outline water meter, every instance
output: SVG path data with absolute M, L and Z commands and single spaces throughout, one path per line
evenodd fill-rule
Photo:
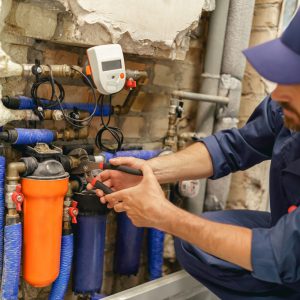
M 87 54 L 89 62 L 91 74 L 95 85 L 101 94 L 107 95 L 119 92 L 124 86 L 125 82 L 125 67 L 123 53 L 121 46 L 118 44 L 108 44 L 92 47 L 87 50 Z

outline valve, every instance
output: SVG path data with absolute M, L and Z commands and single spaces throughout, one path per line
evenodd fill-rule
M 16 187 L 16 189 L 12 194 L 12 201 L 15 203 L 16 209 L 18 212 L 22 210 L 22 204 L 24 200 L 24 196 L 21 191 L 21 189 L 22 189 L 20 184 L 19 183 Z
M 177 107 L 176 108 L 176 113 L 178 118 L 181 118 L 184 111 L 183 107 L 184 103 L 183 101 L 179 101 L 179 103 Z
M 71 217 L 71 220 L 73 224 L 77 224 L 77 216 L 79 212 L 78 208 L 77 207 L 78 202 L 74 201 L 73 200 L 70 208 L 69 206 L 68 212 Z
M 136 81 L 131 78 L 129 78 L 128 80 L 127 78 L 125 85 L 126 89 L 130 89 L 131 90 L 135 88 L 136 88 Z

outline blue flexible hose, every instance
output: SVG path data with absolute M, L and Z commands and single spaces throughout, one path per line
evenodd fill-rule
M 54 141 L 55 137 L 55 135 L 53 131 L 46 129 L 31 129 L 19 128 L 15 128 L 18 134 L 18 138 L 17 139 L 13 144 L 18 145 L 27 145 L 39 143 L 48 143 L 48 144 Z
M 91 114 L 94 110 L 95 104 L 93 103 L 71 103 L 63 102 L 61 104 L 63 108 L 63 109 L 74 110 L 72 109 L 76 108 L 79 110 L 86 111 L 90 113 Z M 18 96 L 19 101 L 20 101 L 18 109 L 23 110 L 31 109 L 31 110 L 35 108 L 35 104 L 32 98 L 27 97 L 23 96 Z M 111 106 L 107 104 L 103 104 L 103 116 L 108 116 L 113 113 L 112 112 Z M 95 116 L 100 116 L 101 114 L 101 106 L 98 105 L 96 110 L 95 112 Z M 52 101 L 41 99 L 42 106 L 43 105 L 47 105 L 51 104 Z M 59 110 L 60 106 L 59 105 L 55 105 L 50 107 L 49 110 Z
M 51 300 L 63 300 L 67 289 L 71 271 L 73 254 L 73 234 L 68 234 L 70 235 L 63 235 L 62 238 L 61 250 L 60 265 L 60 270 L 58 278 L 55 281 L 52 286 L 50 294 L 48 299 Z
M 5 197 L 4 193 L 5 177 L 6 162 L 5 157 L 1 156 L 0 157 L 0 281 L 1 281 L 3 262 L 3 256 L 4 236 L 4 227 L 5 209 Z
M 159 230 L 153 228 L 149 228 L 148 231 L 148 268 L 150 280 L 156 279 L 162 277 L 163 257 L 164 241 L 165 233 Z
M 21 254 L 22 236 L 22 229 L 21 222 L 17 224 L 5 226 L 4 233 L 4 258 L 2 279 L 1 290 L 1 300 L 18 300 L 18 291 L 20 271 Z

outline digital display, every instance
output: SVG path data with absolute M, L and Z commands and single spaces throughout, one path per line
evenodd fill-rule
M 121 69 L 122 67 L 122 65 L 121 60 L 114 60 L 112 61 L 108 61 L 102 62 L 102 70 L 105 71 L 113 70 L 117 69 Z

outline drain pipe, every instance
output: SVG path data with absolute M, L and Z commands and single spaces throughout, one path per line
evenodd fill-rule
M 230 99 L 229 104 L 226 108 L 222 107 L 217 112 L 217 120 L 215 124 L 214 132 L 237 127 L 241 95 L 242 80 L 246 64 L 246 60 L 242 53 L 242 50 L 248 47 L 250 36 L 255 3 L 255 0 L 250 0 L 246 1 L 242 0 L 231 0 L 227 26 L 222 67 L 222 73 L 219 90 L 220 95 L 228 97 Z M 207 186 L 205 205 L 205 210 L 213 210 L 225 208 L 230 188 L 231 180 L 231 174 L 225 177 L 215 180 L 209 180 Z
M 228 15 L 230 0 L 216 0 L 216 8 L 210 18 L 208 37 L 204 65 L 204 71 L 202 75 L 202 82 L 200 92 L 202 94 L 206 94 L 214 96 L 218 96 L 219 83 L 222 63 L 223 52 Z M 215 112 L 216 104 L 199 102 L 196 121 L 196 132 L 200 132 L 208 135 L 212 133 L 213 129 L 214 118 L 213 117 Z M 200 214 L 203 210 L 203 205 L 206 187 L 206 180 L 204 179 L 199 180 L 200 189 L 198 193 L 187 198 L 186 204 L 187 210 L 196 214 Z

